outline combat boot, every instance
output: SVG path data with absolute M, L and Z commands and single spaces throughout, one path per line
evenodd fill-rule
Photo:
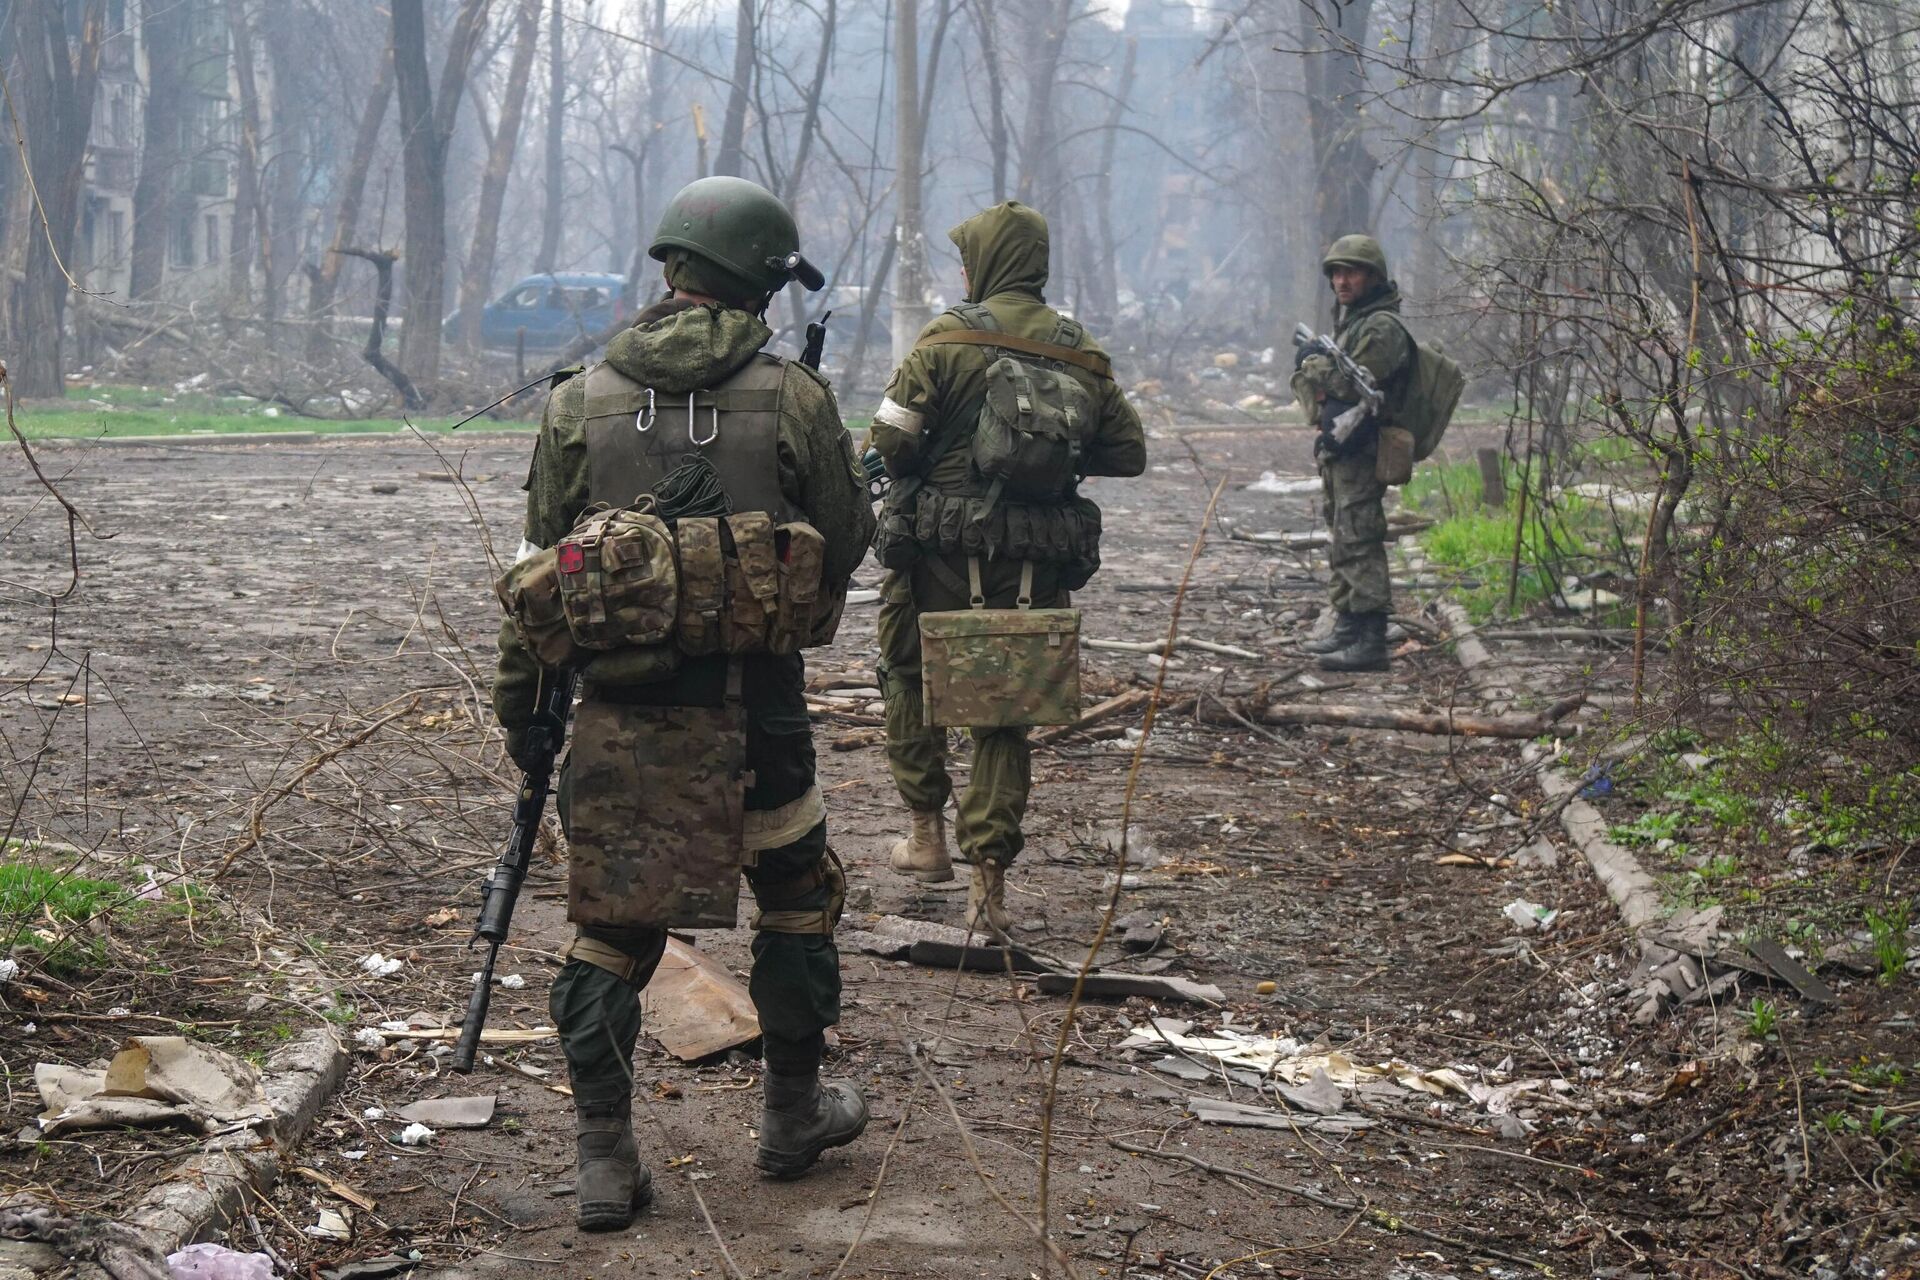
M 866 1102 L 857 1085 L 844 1081 L 821 1082 L 817 1070 L 801 1075 L 784 1075 L 768 1070 L 763 1084 L 763 1108 L 755 1164 L 768 1176 L 784 1180 L 798 1178 L 813 1166 L 826 1149 L 851 1144 L 864 1130 L 868 1117 Z
M 1005 904 L 1005 868 L 997 862 L 983 861 L 974 864 L 965 916 L 966 926 L 977 933 L 988 937 L 1006 937 L 1013 927 L 1013 920 Z
M 577 1168 L 575 1187 L 577 1221 L 581 1231 L 619 1231 L 629 1226 L 637 1212 L 653 1201 L 651 1172 L 639 1158 L 632 1128 L 630 1104 L 618 1110 L 576 1114 Z
M 1358 636 L 1358 625 L 1355 615 L 1344 610 L 1336 611 L 1334 627 L 1326 636 L 1302 642 L 1296 647 L 1303 652 L 1316 655 L 1332 653 L 1350 646 Z
M 1358 622 L 1358 633 L 1351 643 L 1336 651 L 1322 655 L 1316 664 L 1323 670 L 1339 672 L 1362 672 L 1385 671 L 1390 665 L 1386 637 L 1388 615 L 1385 610 L 1353 615 Z
M 946 840 L 946 826 L 943 812 L 937 809 L 932 811 L 911 810 L 911 833 L 894 844 L 890 857 L 890 865 L 893 870 L 923 883 L 942 883 L 955 879 Z

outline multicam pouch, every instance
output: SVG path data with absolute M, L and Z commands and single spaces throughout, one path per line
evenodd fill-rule
M 1071 608 L 1031 609 L 1032 562 L 1024 563 L 1018 608 L 985 609 L 978 559 L 968 560 L 972 602 L 970 609 L 920 614 L 924 712 L 929 727 L 999 728 L 1072 723 L 1081 713 L 1079 657 L 1080 611 Z
M 630 507 L 590 511 L 555 548 L 560 598 L 575 643 L 585 649 L 600 650 L 657 644 L 672 634 L 680 594 L 673 533 L 653 511 L 650 498 Z
M 577 660 L 578 653 L 561 600 L 556 551 L 549 547 L 514 563 L 495 585 L 496 593 L 522 644 L 542 665 L 553 668 L 567 667 Z

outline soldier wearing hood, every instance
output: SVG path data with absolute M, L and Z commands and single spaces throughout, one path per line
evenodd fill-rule
M 1320 655 L 1319 666 L 1332 671 L 1379 671 L 1389 667 L 1386 633 L 1391 605 L 1384 504 L 1387 485 L 1377 478 L 1376 452 L 1379 424 L 1371 424 L 1356 435 L 1345 450 L 1334 453 L 1324 432 L 1315 447 L 1324 488 L 1324 513 L 1329 532 L 1330 599 L 1336 622 L 1331 634 L 1302 647 Z M 1348 235 L 1336 240 L 1322 262 L 1336 305 L 1335 340 L 1387 395 L 1385 421 L 1393 422 L 1395 410 L 1404 404 L 1415 354 L 1414 344 L 1399 316 L 1401 296 L 1380 243 L 1369 235 Z M 1317 422 L 1325 422 L 1330 407 L 1344 409 L 1362 397 L 1327 356 L 1309 355 L 1300 362 L 1292 381 L 1295 396 Z
M 570 918 L 581 921 L 582 825 L 612 863 L 698 847 L 707 816 L 681 784 L 725 777 L 735 844 L 747 851 L 746 877 L 757 902 L 750 991 L 763 1032 L 765 1078 L 756 1163 L 772 1177 L 797 1177 L 827 1148 L 853 1141 L 867 1121 L 864 1099 L 852 1083 L 820 1081 L 825 1029 L 838 1020 L 841 983 L 833 936 L 845 885 L 830 851 L 798 653 L 707 654 L 625 664 L 596 657 L 584 667 L 572 745 L 555 794 L 574 860 Z M 742 179 L 716 176 L 690 184 L 670 202 L 650 250 L 672 291 L 608 344 L 604 363 L 556 388 L 548 400 L 528 479 L 523 558 L 560 543 L 594 503 L 627 506 L 640 494 L 668 492 L 663 475 L 714 477 L 727 510 L 810 523 L 824 544 L 821 589 L 839 595 L 868 548 L 874 517 L 833 394 L 816 372 L 762 351 L 772 334 L 761 317 L 772 295 L 792 280 L 819 289 L 821 276 L 800 254 L 793 216 L 770 192 Z M 549 997 L 572 1084 L 578 1132 L 577 1216 L 583 1230 L 620 1230 L 651 1198 L 651 1175 L 639 1158 L 631 1123 L 632 1054 L 640 1027 L 639 996 L 662 958 L 668 936 L 638 901 L 629 926 L 602 896 L 570 945 Z M 545 673 L 509 624 L 502 627 L 493 706 L 518 757 Z M 715 725 L 741 725 L 745 742 L 716 733 Z M 634 883 L 616 867 L 596 885 Z M 704 461 L 677 470 L 690 443 Z
M 1085 476 L 1136 476 L 1145 469 L 1145 435 L 1137 414 L 1112 378 L 1105 354 L 1078 323 L 1047 306 L 1043 291 L 1049 276 L 1049 232 L 1041 213 L 1010 201 L 973 216 L 949 232 L 963 263 L 966 302 L 934 318 L 892 377 L 874 419 L 872 442 L 895 479 L 875 549 L 888 569 L 878 625 L 890 768 L 911 817 L 911 831 L 890 851 L 893 870 L 929 884 L 953 879 L 943 810 L 953 791 L 945 760 L 945 732 L 926 726 L 922 694 L 921 613 L 966 609 L 974 595 L 968 575 L 977 572 L 986 608 L 1007 609 L 1023 598 L 1036 610 L 1062 606 L 1098 567 L 1099 509 L 1074 489 Z M 1073 475 L 1050 501 L 1012 501 L 978 469 L 970 446 L 987 397 L 989 367 L 1006 352 L 990 344 L 997 334 L 1072 350 L 1045 366 L 1080 383 L 1092 411 L 1080 426 Z M 969 785 L 957 801 L 956 832 L 960 858 L 972 866 L 967 923 L 983 933 L 1004 935 L 1013 923 L 1005 905 L 1005 874 L 1023 847 L 1022 823 L 1030 789 L 1029 747 L 1023 728 L 976 728 Z M 1023 573 L 1030 576 L 1031 591 L 1022 598 Z M 980 343 L 954 341 L 965 330 Z

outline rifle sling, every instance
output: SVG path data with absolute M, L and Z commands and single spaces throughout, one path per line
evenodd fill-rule
M 1112 380 L 1110 361 L 1104 356 L 1048 342 L 1020 337 L 1008 333 L 977 330 L 951 330 L 922 337 L 915 347 L 943 344 L 961 344 L 1005 349 L 1073 365 L 1103 379 Z

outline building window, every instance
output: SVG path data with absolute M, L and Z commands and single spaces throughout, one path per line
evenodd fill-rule
M 180 268 L 191 268 L 196 264 L 193 213 L 189 211 L 175 215 L 171 225 L 170 244 L 170 255 L 173 266 Z
M 108 213 L 107 223 L 108 241 L 108 262 L 116 266 L 125 261 L 126 245 L 126 213 L 120 210 L 113 210 Z
M 220 221 L 218 215 L 209 213 L 205 215 L 206 261 L 210 263 L 217 261 L 222 257 L 219 238 Z

